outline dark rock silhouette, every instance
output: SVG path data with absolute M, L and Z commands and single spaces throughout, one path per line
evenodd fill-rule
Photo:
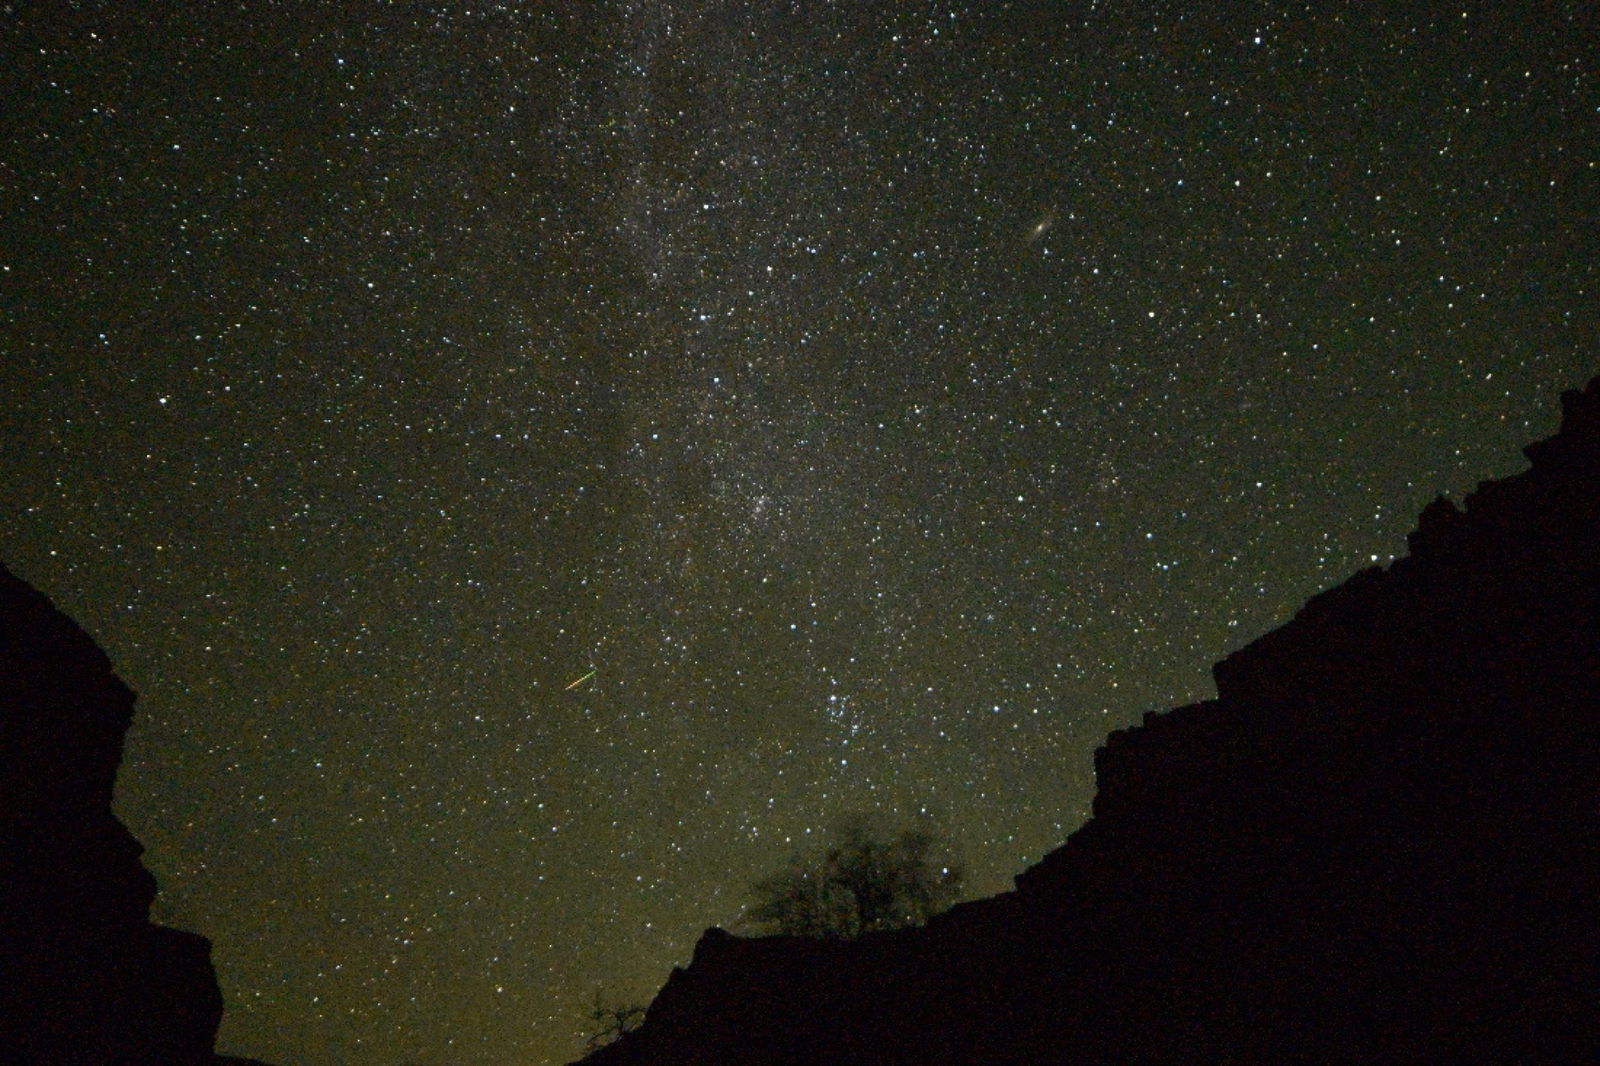
M 1442 499 L 1424 509 L 1407 557 L 1363 572 L 1309 602 L 1294 619 L 1216 665 L 1217 699 L 1159 714 L 1109 737 L 1096 759 L 1099 790 L 1090 822 L 997 897 L 963 905 L 919 928 L 836 942 L 705 933 L 688 968 L 674 971 L 638 1030 L 585 1059 L 594 1066 L 761 1063 L 1600 1063 L 1600 378 L 1565 396 L 1560 434 L 1526 449 L 1531 470 L 1477 487 L 1462 511 Z
M 0 566 L 0 1061 L 19 1064 L 105 1066 L 209 1064 L 223 1006 L 205 937 L 149 923 L 148 914 L 157 883 L 138 861 L 143 848 L 112 814 L 113 787 L 135 698 L 92 639 L 37 591 Z

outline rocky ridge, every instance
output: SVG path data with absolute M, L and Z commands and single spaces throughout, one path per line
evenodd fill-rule
M 1564 395 L 1560 433 L 1526 449 L 1530 470 L 1478 486 L 1461 508 L 1440 498 L 1423 511 L 1404 558 L 1360 572 L 1214 667 L 1218 698 L 1158 714 L 1110 736 L 1096 758 L 1098 792 L 1090 821 L 1000 896 L 959 906 L 925 927 L 842 942 L 704 934 L 688 967 L 673 972 L 639 1030 L 584 1060 L 596 1066 L 742 1063 L 1496 1063 L 1600 1061 L 1600 379 Z
M 140 862 L 141 845 L 112 813 L 113 788 L 136 698 L 92 639 L 37 591 L 0 566 L 0 1060 L 25 1066 L 182 1066 L 211 1062 L 223 1005 L 206 938 L 149 922 L 157 882 Z

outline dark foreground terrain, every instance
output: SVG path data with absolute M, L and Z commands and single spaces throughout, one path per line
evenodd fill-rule
M 1159 714 L 1111 736 L 1096 757 L 1099 787 L 1091 821 L 998 897 L 959 906 L 923 928 L 837 941 L 704 934 L 689 968 L 673 972 L 638 1031 L 586 1059 L 592 1066 L 805 1063 L 1572 1063 L 1600 1061 L 1600 379 L 1566 396 L 1560 434 L 1528 448 L 1528 472 L 1479 486 L 1462 511 L 1441 499 L 1424 510 L 1405 559 L 1365 571 L 1309 602 L 1297 617 L 1216 665 L 1217 699 Z M 223 1007 L 205 938 L 148 921 L 156 883 L 139 861 L 141 846 L 111 813 L 112 791 L 135 698 L 91 639 L 36 591 L 0 567 L 0 1061 L 28 1064 L 216 1064 L 212 1046 Z
M 112 813 L 113 788 L 135 699 L 90 637 L 35 590 L 0 566 L 0 1062 L 44 1066 L 178 1066 L 210 1063 L 223 1005 L 205 937 L 149 922 L 157 882 L 139 861 L 143 848 Z
M 1217 699 L 1159 714 L 1111 736 L 1097 755 L 1098 792 L 1091 821 L 999 896 L 958 907 L 923 928 L 842 941 L 738 938 L 713 928 L 655 998 L 642 1028 L 585 1059 L 591 1066 L 798 1063 L 1571 1063 L 1600 1061 L 1600 379 L 1565 396 L 1560 434 L 1526 449 L 1531 470 L 1479 486 L 1461 509 L 1441 499 L 1423 511 L 1406 557 L 1362 572 L 1310 601 L 1293 620 L 1216 664 Z

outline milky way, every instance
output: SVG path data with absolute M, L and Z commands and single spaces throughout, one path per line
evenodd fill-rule
M 1088 816 L 1092 751 L 1108 730 L 1210 692 L 1208 664 L 1286 617 L 1312 592 L 1399 551 L 1421 505 L 1522 466 L 1517 447 L 1554 429 L 1556 395 L 1597 370 L 1600 142 L 1594 23 L 1585 5 L 1353 5 L 784 3 L 431 6 L 16 5 L 4 15 L 0 123 L 0 557 L 88 627 L 141 696 L 118 801 L 162 886 L 158 917 L 211 936 L 228 1006 L 221 1046 L 277 1062 L 557 1063 L 578 1054 L 593 1001 L 646 1001 L 709 924 L 737 925 L 748 885 L 847 811 L 934 815 L 965 856 L 973 893 L 998 892 Z

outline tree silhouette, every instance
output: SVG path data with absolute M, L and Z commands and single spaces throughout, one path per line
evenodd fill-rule
M 958 898 L 962 880 L 961 867 L 939 856 L 947 850 L 924 822 L 911 826 L 889 841 L 877 837 L 867 816 L 855 815 L 845 819 L 836 832 L 836 841 L 828 845 L 820 856 L 795 854 L 788 869 L 758 880 L 752 887 L 754 902 L 746 909 L 745 919 L 769 934 L 852 938 L 863 933 L 919 925 Z
M 603 1003 L 601 995 L 597 992 L 594 1006 L 588 1015 L 595 1029 L 587 1038 L 587 1046 L 594 1049 L 613 1043 L 642 1024 L 647 1008 L 637 1004 L 619 1005 Z

